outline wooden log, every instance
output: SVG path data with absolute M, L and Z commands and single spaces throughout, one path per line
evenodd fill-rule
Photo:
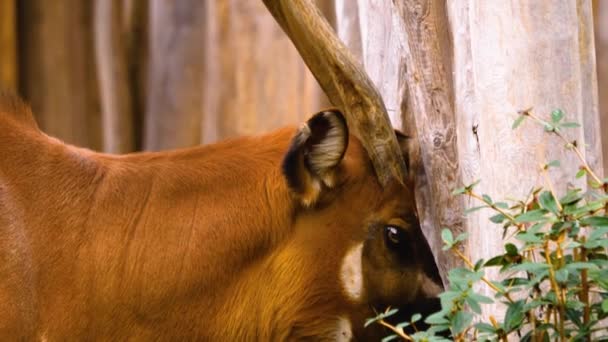
M 540 164 L 557 159 L 561 160 L 561 168 L 552 168 L 550 174 L 557 192 L 561 194 L 569 186 L 585 187 L 584 181 L 571 182 L 580 164 L 570 151 L 565 151 L 562 143 L 554 137 L 548 136 L 539 125 L 528 121 L 516 130 L 510 128 L 519 110 L 533 107 L 533 112 L 547 119 L 554 108 L 561 108 L 567 113 L 565 120 L 580 122 L 583 127 L 566 131 L 566 135 L 583 146 L 588 135 L 584 132 L 597 126 L 597 106 L 593 105 L 596 92 L 588 91 L 589 74 L 594 72 L 594 62 L 586 59 L 592 48 L 592 43 L 586 34 L 580 34 L 580 30 L 591 31 L 592 23 L 589 18 L 590 1 L 563 1 L 558 3 L 509 1 L 471 2 L 463 0 L 449 1 L 448 7 L 454 50 L 455 107 L 457 123 L 459 163 L 464 184 L 482 179 L 475 191 L 491 195 L 495 201 L 509 198 L 524 198 L 534 186 L 546 185 L 539 173 Z M 501 228 L 487 220 L 493 212 L 482 210 L 466 216 L 466 229 L 470 234 L 467 247 L 468 254 L 474 260 L 491 256 L 502 250 Z M 500 316 L 501 307 L 496 304 L 483 313 Z M 584 151 L 588 156 L 599 156 L 598 145 Z M 494 294 L 487 287 L 480 287 L 483 294 Z M 477 202 L 466 200 L 466 207 L 477 206 Z M 487 271 L 489 278 L 496 278 L 498 274 Z

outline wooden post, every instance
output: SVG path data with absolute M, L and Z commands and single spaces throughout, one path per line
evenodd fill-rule
M 454 50 L 455 109 L 457 121 L 458 149 L 461 177 L 464 184 L 482 179 L 476 191 L 490 195 L 495 201 L 507 198 L 524 198 L 534 186 L 546 185 L 539 173 L 540 164 L 556 159 L 561 160 L 561 167 L 552 169 L 550 175 L 558 193 L 562 194 L 569 185 L 585 188 L 584 180 L 571 184 L 580 164 L 570 151 L 565 150 L 562 142 L 544 133 L 541 126 L 527 121 L 517 131 L 510 128 L 517 115 L 517 111 L 532 107 L 534 113 L 546 119 L 554 108 L 562 108 L 566 113 L 566 120 L 579 122 L 583 127 L 566 131 L 567 138 L 577 140 L 579 146 L 590 145 L 583 151 L 596 168 L 601 165 L 595 73 L 593 54 L 591 1 L 572 1 L 553 2 L 489 1 L 471 2 L 463 0 L 449 1 L 449 14 Z M 469 256 L 474 260 L 491 256 L 502 251 L 501 227 L 489 222 L 490 211 L 482 210 L 466 216 L 465 226 L 470 235 L 467 248 Z M 500 314 L 501 307 L 495 306 L 484 313 Z M 472 207 L 480 203 L 466 201 L 465 206 Z M 487 294 L 493 293 L 483 286 L 480 291 Z M 498 274 L 489 274 L 490 279 Z
M 563 144 L 544 133 L 542 128 L 528 121 L 515 132 L 511 127 L 518 111 L 531 107 L 539 116 L 548 117 L 552 109 L 563 108 L 567 114 L 566 120 L 579 122 L 583 127 L 567 131 L 568 137 L 587 147 L 584 152 L 594 168 L 601 172 L 600 133 L 599 129 L 590 1 L 565 1 L 557 3 L 509 1 L 455 1 L 415 0 L 379 4 L 370 0 L 347 1 L 337 0 L 336 21 L 343 41 L 352 42 L 352 48 L 359 52 L 367 70 L 383 97 L 395 125 L 401 117 L 406 131 L 421 145 L 412 151 L 414 162 L 422 161 L 416 169 L 418 205 L 425 233 L 434 251 L 445 280 L 446 270 L 460 263 L 453 255 L 442 254 L 439 232 L 444 227 L 471 234 L 465 251 L 474 260 L 494 255 L 502 250 L 501 228 L 488 221 L 491 211 L 482 211 L 463 216 L 464 209 L 479 205 L 475 201 L 451 196 L 452 189 L 482 179 L 476 191 L 490 195 L 496 200 L 509 197 L 522 198 L 534 185 L 545 185 L 538 172 L 541 163 L 560 158 L 563 167 L 550 171 L 556 187 L 562 193 L 568 184 L 585 188 L 584 181 L 569 184 L 580 165 L 572 153 L 563 149 Z M 342 30 L 340 24 L 352 25 L 358 21 L 360 28 Z M 502 310 L 496 305 L 485 312 L 497 314 Z M 486 288 L 480 288 L 485 293 L 491 292 Z
M 360 55 L 367 71 L 382 95 L 394 126 L 413 137 L 410 156 L 411 168 L 416 180 L 416 197 L 422 228 L 435 255 L 440 270 L 445 283 L 447 271 L 461 263 L 450 254 L 443 252 L 440 231 L 442 227 L 449 227 L 457 234 L 463 231 L 461 199 L 451 196 L 451 190 L 460 184 L 456 146 L 455 116 L 452 107 L 452 87 L 450 75 L 451 69 L 449 62 L 451 53 L 444 6 L 442 1 L 414 1 L 377 3 L 370 0 L 360 0 L 356 2 L 338 0 L 337 5 L 337 15 L 338 31 L 344 41 L 351 42 L 356 55 Z M 339 24 L 351 25 L 358 22 L 361 26 L 345 30 Z

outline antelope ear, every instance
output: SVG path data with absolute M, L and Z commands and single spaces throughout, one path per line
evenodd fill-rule
M 316 202 L 324 188 L 331 188 L 335 185 L 336 169 L 342 160 L 348 145 L 348 129 L 343 114 L 336 110 L 328 110 L 317 113 L 298 129 L 284 158 L 282 166 L 283 173 L 291 190 L 299 197 L 303 205 L 310 206 Z

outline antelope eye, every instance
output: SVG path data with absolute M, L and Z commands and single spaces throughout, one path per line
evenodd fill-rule
M 384 226 L 384 232 L 385 242 L 388 247 L 392 248 L 396 248 L 405 242 L 405 233 L 403 229 L 393 226 Z

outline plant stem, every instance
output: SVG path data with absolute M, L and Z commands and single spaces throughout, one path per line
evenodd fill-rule
M 567 140 L 559 130 L 555 129 L 550 132 L 558 136 L 558 137 L 568 145 L 571 146 L 573 150 L 579 159 L 583 166 L 582 166 L 586 171 L 598 184 L 602 185 L 603 183 L 597 175 L 593 171 L 588 164 L 581 152 L 575 144 Z M 530 117 L 541 124 L 549 126 L 554 126 L 549 124 L 535 115 L 529 110 L 521 111 L 519 115 L 525 115 Z
M 559 326 L 560 341 L 565 341 L 564 321 L 565 317 L 565 313 L 564 306 L 565 302 L 563 298 L 563 292 L 560 288 L 555 278 L 555 271 L 553 265 L 551 261 L 551 255 L 549 247 L 549 242 L 547 239 L 544 243 L 545 258 L 549 268 L 549 278 L 551 286 L 556 296 L 557 300 L 557 307 L 559 315 L 559 318 L 554 314 L 556 326 Z
M 587 269 L 581 269 L 581 289 L 579 293 L 579 299 L 583 302 L 584 306 L 583 311 L 583 324 L 586 325 L 589 323 L 590 317 L 590 311 L 589 290 L 588 273 Z M 587 252 L 585 248 L 581 246 L 580 250 L 580 254 L 578 258 L 581 262 L 587 262 Z M 581 238 L 581 244 L 584 244 L 586 239 L 584 235 Z M 590 336 L 588 336 L 587 340 L 590 341 Z
M 498 207 L 493 203 L 490 203 L 486 202 L 484 198 L 471 190 L 467 192 L 466 192 L 469 196 L 478 200 L 486 204 L 491 208 L 506 217 L 512 224 L 516 226 L 519 231 L 523 230 L 523 224 L 515 222 L 515 217 L 514 217 L 502 209 Z
M 563 208 L 559 201 L 550 178 L 549 179 L 548 170 L 546 167 L 543 167 L 541 171 L 547 183 L 550 190 L 550 192 L 554 199 L 557 206 L 559 212 L 561 213 L 563 210 Z
M 514 303 L 514 300 L 510 297 L 509 293 L 503 291 L 497 287 L 489 280 L 484 276 L 480 279 L 496 292 L 501 294 L 505 296 L 510 303 Z M 474 269 L 474 266 L 470 260 L 461 252 L 455 247 L 453 247 L 452 250 L 457 256 L 461 258 L 470 269 Z
M 382 325 L 394 332 L 395 334 L 408 341 L 413 341 L 412 337 L 411 337 L 402 330 L 397 328 L 383 320 L 379 320 L 378 322 Z

